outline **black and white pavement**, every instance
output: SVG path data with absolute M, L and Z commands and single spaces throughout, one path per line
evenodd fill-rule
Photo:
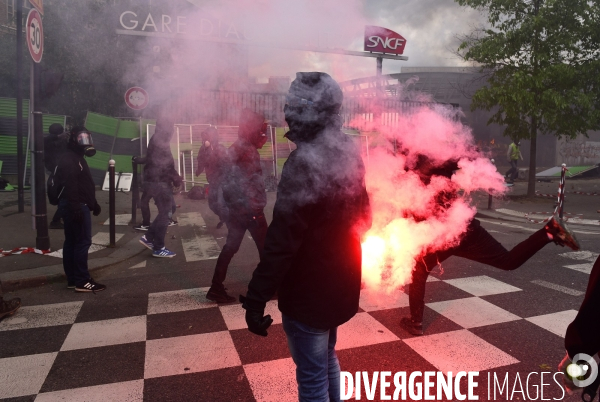
M 266 312 L 275 318 L 267 338 L 257 337 L 245 329 L 244 311 L 239 304 L 218 305 L 205 299 L 215 261 L 227 231 L 206 224 L 201 213 L 191 211 L 179 213 L 179 227 L 169 228 L 167 247 L 179 254 L 171 260 L 152 259 L 149 252 L 101 272 L 97 279 L 109 288 L 100 294 L 75 294 L 59 282 L 14 293 L 25 301 L 18 313 L 0 322 L 0 400 L 26 401 L 297 401 L 294 365 L 289 354 L 276 299 L 268 303 Z M 400 327 L 400 317 L 408 315 L 408 297 L 402 290 L 389 295 L 362 292 L 359 313 L 339 329 L 337 348 L 342 370 L 351 372 L 398 371 L 479 371 L 478 400 L 495 400 L 488 395 L 488 372 L 503 380 L 508 372 L 512 400 L 532 400 L 542 372 L 554 372 L 564 354 L 563 337 L 582 300 L 592 263 L 600 251 L 597 231 L 587 228 L 579 235 L 585 250 L 577 253 L 550 244 L 517 271 L 506 272 L 454 257 L 435 270 L 427 286 L 424 337 L 413 337 Z M 231 265 L 226 285 L 232 295 L 243 293 L 258 258 L 251 240 L 246 239 Z M 485 226 L 508 248 L 530 234 L 531 226 L 483 221 Z M 549 374 L 545 376 L 544 397 L 578 401 L 578 396 L 565 396 Z M 496 400 L 510 399 L 499 394 Z M 517 373 L 522 385 L 519 391 Z

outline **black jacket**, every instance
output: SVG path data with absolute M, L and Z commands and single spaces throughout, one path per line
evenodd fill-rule
M 144 181 L 151 182 L 160 182 L 170 184 L 179 185 L 181 182 L 181 178 L 175 169 L 174 160 L 171 151 L 169 142 L 161 138 L 155 132 L 155 134 L 150 141 L 145 159 L 144 174 Z
M 584 300 L 574 321 L 568 326 L 565 338 L 565 348 L 572 359 L 577 353 L 584 353 L 592 356 L 600 352 L 600 256 L 593 265 Z
M 261 213 L 266 205 L 266 196 L 264 179 L 263 179 L 259 153 L 254 145 L 245 139 L 240 138 L 232 144 L 228 150 L 229 160 L 231 164 L 229 171 L 222 184 L 223 188 L 223 195 L 230 212 L 230 218 L 246 219 L 249 216 Z
M 58 167 L 56 173 L 56 181 L 65 187 L 60 199 L 67 199 L 70 208 L 77 209 L 81 203 L 85 204 L 92 210 L 97 203 L 95 196 L 95 185 L 87 163 L 83 155 L 83 151 L 74 144 L 69 144 L 67 151 L 63 154 L 58 163 Z
M 44 137 L 44 165 L 48 171 L 54 171 L 55 167 L 57 166 L 61 156 L 67 151 L 67 142 L 65 138 L 61 135 L 54 135 L 50 134 Z
M 306 142 L 297 141 L 298 148 L 290 155 L 284 166 L 274 209 L 273 220 L 268 229 L 263 255 L 249 285 L 247 298 L 256 303 L 266 303 L 278 290 L 279 300 L 279 309 L 288 316 L 310 326 L 321 329 L 329 329 L 350 320 L 358 310 L 361 281 L 361 237 L 371 224 L 371 213 L 364 180 L 364 166 L 358 150 L 352 139 L 337 129 L 330 128 L 321 132 L 313 139 Z
M 196 173 L 201 173 L 205 170 L 208 183 L 213 186 L 217 186 L 221 183 L 229 168 L 229 157 L 226 148 L 220 144 L 212 145 L 208 147 L 202 145 L 198 152 Z

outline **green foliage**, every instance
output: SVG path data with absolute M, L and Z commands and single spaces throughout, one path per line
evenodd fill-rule
M 472 109 L 494 110 L 493 114 L 488 123 L 506 125 L 505 135 L 522 139 L 535 138 L 537 132 L 547 133 L 573 138 L 590 130 L 600 130 L 600 30 L 597 25 L 600 20 L 600 2 L 596 0 L 455 0 L 459 4 L 487 12 L 488 23 L 486 27 L 476 30 L 463 40 L 458 51 L 465 60 L 477 63 L 488 76 L 488 83 L 474 94 Z

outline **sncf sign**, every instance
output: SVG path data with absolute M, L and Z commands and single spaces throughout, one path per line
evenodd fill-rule
M 403 54 L 406 43 L 406 39 L 397 33 L 386 28 L 375 26 L 365 26 L 364 46 L 364 50 L 370 52 L 377 52 L 394 54 L 399 55 Z

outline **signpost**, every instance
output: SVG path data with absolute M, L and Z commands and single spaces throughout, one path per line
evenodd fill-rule
M 27 18 L 26 28 L 28 49 L 32 58 L 35 63 L 41 63 L 43 52 L 43 42 L 44 38 L 43 33 L 42 20 L 39 12 L 35 9 L 31 9 Z
M 48 232 L 46 201 L 44 162 L 44 148 L 42 120 L 42 113 L 39 107 L 40 97 L 40 64 L 43 54 L 44 39 L 42 21 L 40 14 L 36 9 L 32 9 L 28 14 L 26 26 L 26 38 L 29 51 L 33 61 L 32 68 L 33 95 L 30 104 L 33 116 L 33 146 L 34 185 L 32 197 L 34 201 L 32 211 L 37 232 L 36 243 L 36 248 L 42 250 L 50 250 L 50 244 Z
M 127 90 L 125 94 L 125 101 L 128 107 L 134 110 L 142 110 L 147 107 L 149 100 L 148 94 L 143 88 L 139 87 L 132 87 Z
M 403 54 L 406 43 L 406 39 L 399 34 L 387 28 L 376 26 L 365 26 L 364 45 L 364 50 L 372 53 L 373 52 L 381 53 L 382 55 L 377 57 L 377 76 L 382 76 L 382 70 L 383 56 L 386 54 L 390 54 L 398 56 Z

